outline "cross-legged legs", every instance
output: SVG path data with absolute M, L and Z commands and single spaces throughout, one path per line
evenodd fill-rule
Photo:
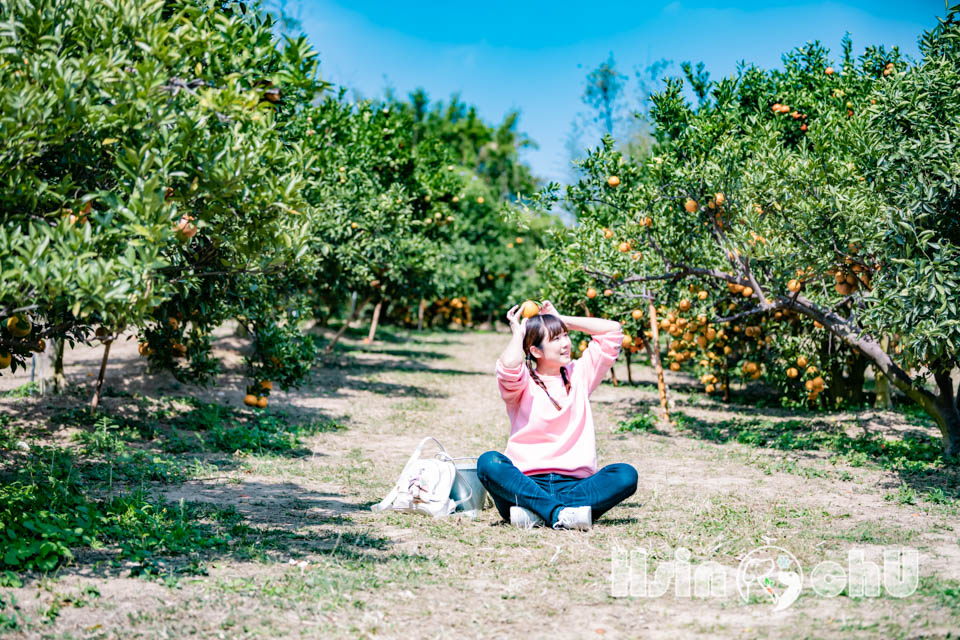
M 510 517 L 510 506 L 517 505 L 523 507 L 539 515 L 546 522 L 552 524 L 555 512 L 564 506 L 557 498 L 546 491 L 533 480 L 525 475 L 502 453 L 495 451 L 488 451 L 480 456 L 477 465 L 478 478 L 491 495 L 501 516 L 509 523 Z
M 544 474 L 531 477 L 526 476 L 501 452 L 489 451 L 480 456 L 478 463 L 478 477 L 493 498 L 499 512 L 505 520 L 510 521 L 510 506 L 518 505 L 538 514 L 547 523 L 551 525 L 556 521 L 557 512 L 563 507 L 590 506 L 593 521 L 637 491 L 638 473 L 630 464 L 620 463 L 608 465 L 589 478 L 575 478 L 554 473 Z
M 638 473 L 630 464 L 616 463 L 605 466 L 592 476 L 581 479 L 569 479 L 558 484 L 556 496 L 566 506 L 576 506 L 591 505 L 593 522 L 599 519 L 604 513 L 636 492 L 638 480 Z

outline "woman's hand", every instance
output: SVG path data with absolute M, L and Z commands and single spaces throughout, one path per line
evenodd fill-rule
M 540 308 L 540 315 L 553 315 L 560 316 L 559 312 L 555 308 L 550 301 L 544 301 Z
M 516 305 L 508 311 L 506 316 L 512 331 L 516 336 L 518 334 L 524 336 L 527 318 L 523 318 L 520 312 L 522 305 Z

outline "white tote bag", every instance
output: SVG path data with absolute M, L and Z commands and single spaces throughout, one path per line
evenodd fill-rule
M 434 437 L 426 437 L 420 443 L 404 467 L 395 485 L 388 495 L 379 503 L 371 507 L 371 511 L 378 512 L 389 509 L 394 511 L 427 513 L 435 517 L 442 517 L 452 514 L 460 505 L 469 501 L 472 497 L 472 493 L 460 500 L 451 499 L 451 490 L 458 474 L 454 458 L 450 457 L 442 445 Z M 431 458 L 420 458 L 424 447 L 431 439 L 441 450 Z

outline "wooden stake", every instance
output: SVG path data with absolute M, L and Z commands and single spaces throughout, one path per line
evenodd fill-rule
M 381 310 L 383 302 L 382 297 L 377 303 L 374 309 L 372 321 L 371 325 L 366 342 L 368 343 L 372 343 L 375 336 L 376 331 Z
M 355 306 L 350 315 L 346 320 L 325 349 L 327 353 L 331 352 L 335 345 L 345 332 L 349 325 L 369 302 L 370 298 L 368 297 L 359 305 Z
M 890 385 L 887 376 L 875 366 L 874 368 L 875 374 L 876 394 L 874 407 L 880 409 L 892 409 L 892 401 L 890 391 Z M 881 339 L 881 347 L 886 353 L 889 349 L 889 335 L 883 335 Z
M 93 397 L 90 404 L 91 411 L 97 411 L 101 395 L 102 386 L 105 375 L 109 354 L 113 339 L 104 341 L 104 351 Z
M 661 407 L 665 422 L 670 423 L 667 394 L 662 363 L 660 355 L 659 328 L 656 309 L 651 300 L 648 307 L 652 337 L 651 342 L 651 354 L 653 362 L 657 375 L 658 388 Z

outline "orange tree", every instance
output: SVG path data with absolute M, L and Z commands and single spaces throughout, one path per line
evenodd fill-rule
M 536 249 L 528 237 L 517 242 L 517 229 L 499 216 L 508 196 L 534 185 L 526 169 L 516 161 L 515 117 L 494 130 L 456 100 L 447 108 L 440 104 L 428 111 L 425 95 L 418 91 L 408 103 L 391 97 L 384 101 L 346 102 L 341 94 L 305 111 L 300 121 L 303 159 L 308 185 L 304 195 L 313 206 L 324 212 L 314 236 L 312 253 L 319 257 L 319 267 L 310 287 L 320 314 L 325 305 L 331 314 L 354 291 L 363 299 L 392 301 L 395 316 L 404 321 L 421 300 L 443 299 L 443 305 L 488 312 L 506 303 L 505 290 L 521 279 L 514 276 L 532 261 Z
M 588 286 L 612 290 L 609 298 L 627 310 L 635 296 L 647 294 L 675 309 L 683 303 L 686 325 L 695 324 L 698 331 L 682 332 L 675 350 L 707 376 L 719 361 L 749 378 L 767 371 L 813 396 L 835 383 L 841 367 L 813 361 L 813 348 L 826 340 L 844 344 L 846 351 L 817 352 L 817 358 L 862 356 L 906 395 L 923 406 L 940 427 L 946 454 L 960 454 L 960 418 L 949 372 L 958 362 L 958 314 L 948 294 L 958 283 L 956 227 L 951 225 L 953 145 L 929 134 L 948 126 L 958 98 L 953 88 L 960 59 L 956 45 L 958 31 L 953 12 L 945 24 L 925 37 L 923 63 L 909 69 L 895 51 L 870 47 L 857 59 L 845 41 L 843 60 L 833 64 L 824 49 L 815 43 L 785 55 L 781 72 L 743 66 L 735 76 L 713 83 L 702 73 L 687 75 L 700 104 L 692 106 L 684 100 L 681 81 L 673 80 L 652 101 L 657 145 L 649 158 L 629 162 L 614 151 L 611 138 L 583 160 L 584 179 L 566 189 L 566 202 L 577 212 L 581 225 L 559 244 L 575 257 L 565 277 L 572 293 Z M 881 346 L 882 335 L 898 334 L 899 350 L 889 354 Z M 628 243 L 629 251 L 610 250 L 613 239 Z M 723 359 L 720 344 L 738 358 L 735 364 Z M 934 377 L 936 392 L 923 384 L 927 375 Z M 543 194 L 546 202 L 559 197 L 554 189 Z M 605 240 L 602 227 L 611 228 L 614 237 Z M 697 340 L 713 328 L 713 339 Z M 847 378 L 857 377 L 846 363 Z M 772 328 L 789 321 L 791 329 Z
M 209 329 L 236 312 L 235 303 L 252 281 L 303 263 L 311 212 L 300 196 L 302 178 L 281 123 L 295 104 L 308 102 L 324 85 L 316 78 L 316 58 L 302 38 L 278 46 L 269 17 L 231 2 L 213 9 L 206 2 L 145 0 L 117 5 L 85 0 L 78 2 L 43 0 L 39 2 L 5 2 L 0 9 L 0 74 L 7 89 L 0 98 L 0 125 L 5 133 L 0 150 L 3 252 L 0 303 L 5 324 L 0 340 L 0 363 L 21 367 L 29 349 L 39 349 L 44 339 L 110 342 L 123 328 L 138 327 L 145 339 L 140 351 L 184 377 L 203 382 L 215 369 L 207 357 Z

